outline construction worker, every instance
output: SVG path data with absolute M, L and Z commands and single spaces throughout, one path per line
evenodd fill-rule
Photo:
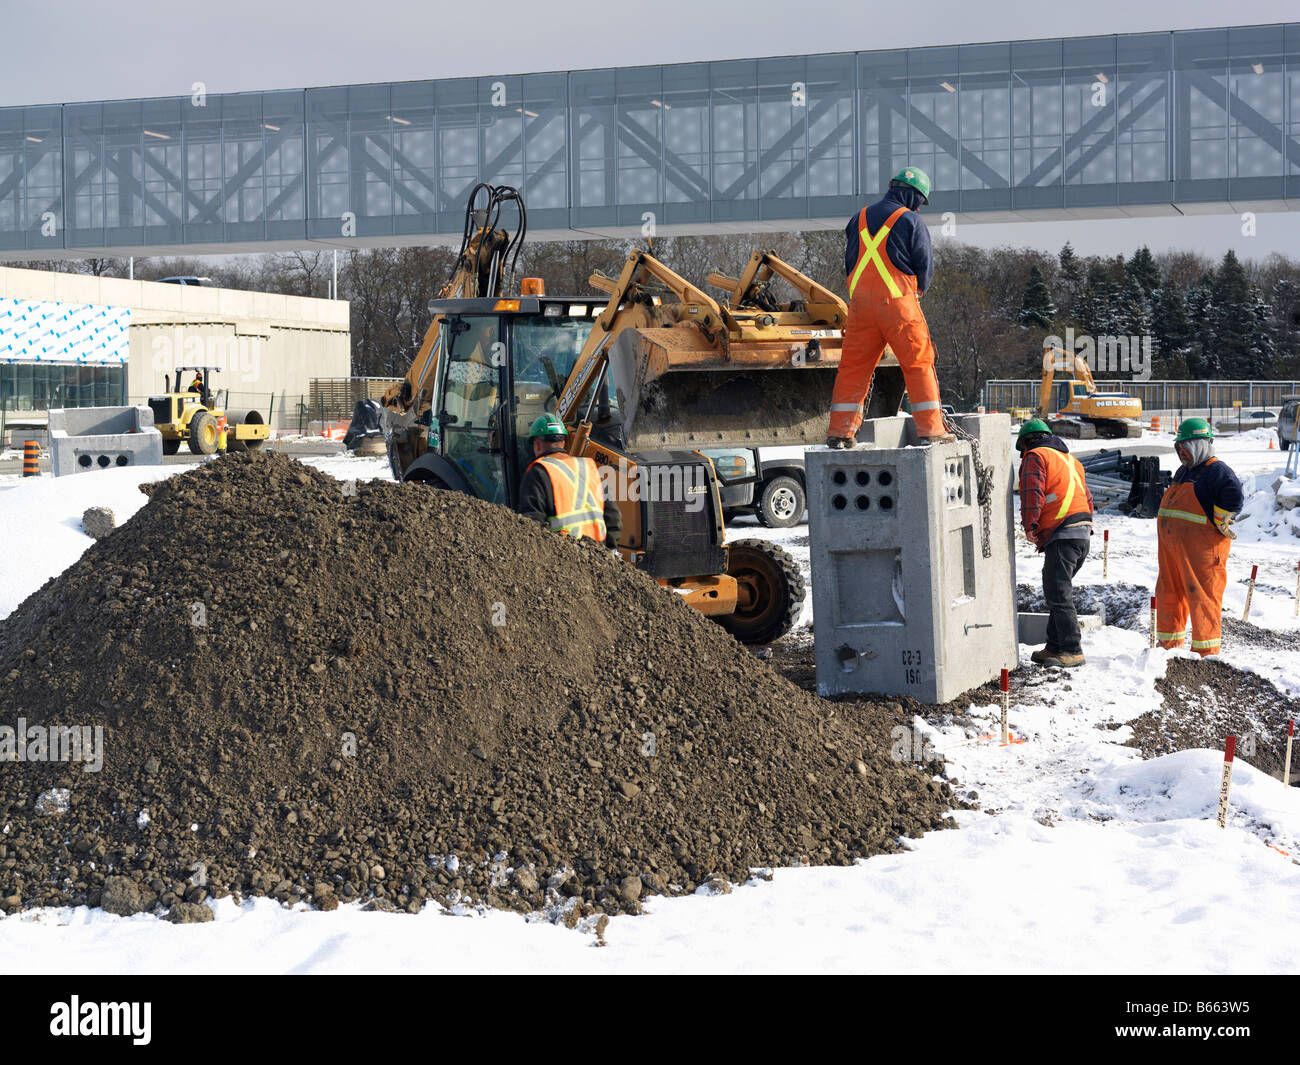
M 1049 614 L 1045 647 L 1031 654 L 1036 663 L 1073 668 L 1085 664 L 1072 582 L 1088 554 L 1092 529 L 1093 502 L 1081 463 L 1069 454 L 1067 446 L 1041 419 L 1032 418 L 1020 428 L 1016 447 L 1021 456 L 1019 482 L 1021 518 L 1026 536 L 1045 557 L 1042 578 L 1044 594 Z
M 202 394 L 203 390 L 203 379 L 201 371 L 196 371 L 194 379 L 191 382 L 188 389 L 189 392 Z
M 908 165 L 892 178 L 884 198 L 855 214 L 846 228 L 845 262 L 850 300 L 839 369 L 834 385 L 827 447 L 853 448 L 874 372 L 887 344 L 902 368 L 915 427 L 923 443 L 951 438 L 944 426 L 939 388 L 934 368 L 935 351 L 918 297 L 929 287 L 934 269 L 928 230 L 918 211 L 928 200 L 932 182 L 922 170 Z
M 1179 425 L 1174 447 L 1182 465 L 1162 498 L 1157 519 L 1159 571 L 1156 586 L 1157 615 L 1156 638 L 1163 648 L 1182 648 L 1190 613 L 1193 650 L 1204 657 L 1220 651 L 1222 599 L 1226 585 L 1226 564 L 1232 539 L 1231 522 L 1244 505 L 1243 487 L 1233 471 L 1213 455 L 1213 429 L 1204 418 L 1187 418 Z
M 612 549 L 616 546 L 621 527 L 621 516 L 618 508 L 605 491 L 597 465 L 592 459 L 567 454 L 564 450 L 567 431 L 563 422 L 553 414 L 544 414 L 535 419 L 530 428 L 529 438 L 535 458 L 526 471 L 520 486 L 518 512 L 524 516 L 548 524 L 550 528 L 573 537 L 589 537 Z

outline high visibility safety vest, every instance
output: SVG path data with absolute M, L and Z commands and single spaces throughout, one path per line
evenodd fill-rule
M 1044 506 L 1039 518 L 1038 528 L 1042 532 L 1050 532 L 1060 526 L 1067 518 L 1080 513 L 1091 513 L 1085 481 L 1085 472 L 1077 459 L 1050 447 L 1032 448 L 1030 453 L 1040 455 L 1044 462 L 1046 469 Z
M 550 479 L 555 505 L 555 516 L 547 519 L 551 529 L 573 537 L 587 537 L 603 544 L 607 534 L 604 518 L 604 501 L 598 467 L 592 459 L 561 453 L 540 456 L 532 465 L 541 464 Z
M 858 217 L 859 243 L 858 258 L 848 280 L 849 295 L 852 300 L 860 281 L 864 279 L 869 288 L 881 288 L 890 299 L 897 299 L 908 293 L 915 294 L 917 287 L 916 278 L 897 269 L 886 254 L 886 242 L 894 224 L 909 208 L 899 207 L 892 213 L 874 236 L 869 233 L 867 222 L 867 208 L 863 206 Z

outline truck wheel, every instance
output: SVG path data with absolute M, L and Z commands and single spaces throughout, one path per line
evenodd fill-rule
M 196 413 L 190 421 L 188 446 L 190 451 L 195 454 L 209 455 L 216 454 L 219 434 L 216 420 L 210 412 L 205 410 Z
M 805 599 L 805 582 L 793 557 L 780 547 L 759 539 L 741 539 L 728 544 L 728 573 L 737 580 L 739 587 L 738 607 L 734 614 L 715 618 L 725 629 L 744 644 L 769 644 L 786 634 L 797 621 Z
M 769 528 L 788 528 L 801 523 L 806 507 L 806 498 L 804 488 L 797 479 L 790 476 L 782 475 L 765 482 L 755 511 L 761 524 Z
M 162 450 L 164 455 L 176 455 L 179 451 L 181 442 L 178 438 L 174 439 L 164 438 L 162 442 Z

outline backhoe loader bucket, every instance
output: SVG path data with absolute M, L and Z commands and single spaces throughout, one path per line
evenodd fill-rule
M 810 359 L 806 335 L 796 341 L 790 334 L 770 341 L 712 346 L 698 330 L 680 327 L 625 330 L 615 338 L 608 354 L 610 377 L 621 413 L 625 446 L 632 450 L 744 446 L 820 445 L 826 440 L 832 395 L 840 354 L 840 338 L 826 338 Z M 870 417 L 896 414 L 902 394 L 902 382 L 895 358 L 888 353 L 877 373 L 866 415 Z

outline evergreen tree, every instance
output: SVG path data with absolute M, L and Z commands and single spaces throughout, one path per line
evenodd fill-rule
M 1049 329 L 1056 315 L 1056 308 L 1053 303 L 1050 292 L 1039 266 L 1035 265 L 1030 268 L 1029 281 L 1023 293 L 1018 319 L 1022 326 Z
M 1186 362 L 1194 336 L 1183 291 L 1172 282 L 1158 289 L 1152 304 L 1151 324 L 1153 353 L 1163 366 L 1159 375 L 1168 375 L 1186 372 Z
M 1260 325 L 1255 312 L 1256 296 L 1242 266 L 1233 251 L 1229 250 L 1225 255 L 1212 281 L 1213 309 L 1212 317 L 1214 340 L 1218 350 L 1220 370 L 1229 378 L 1244 379 L 1261 375 L 1261 356 Z
M 1134 253 L 1126 265 L 1126 271 L 1128 279 L 1133 280 L 1145 296 L 1150 298 L 1161 283 L 1160 272 L 1153 256 L 1148 247 L 1144 246 Z
M 1082 263 L 1068 241 L 1061 249 L 1058 258 L 1059 269 L 1057 281 L 1057 304 L 1064 320 L 1074 320 L 1077 315 L 1077 307 L 1085 282 L 1085 271 Z
M 1213 279 L 1209 274 L 1188 289 L 1186 297 L 1187 314 L 1192 340 L 1188 350 L 1187 363 L 1189 375 L 1193 377 L 1222 377 L 1222 361 L 1215 334 L 1214 326 L 1216 313 L 1213 291 Z

